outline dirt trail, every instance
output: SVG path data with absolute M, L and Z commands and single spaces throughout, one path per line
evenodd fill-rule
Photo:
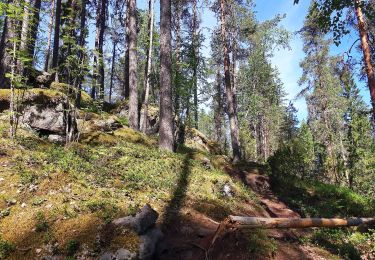
M 210 247 L 219 225 L 219 223 L 212 220 L 203 214 L 189 207 L 176 212 L 176 217 L 168 224 L 168 228 L 164 230 L 165 238 L 159 246 L 157 259 L 169 260 L 170 259 L 195 260 L 204 259 L 202 260 L 213 259 L 217 260 L 224 259 L 236 260 L 249 259 L 265 259 L 288 260 L 309 259 L 313 260 L 328 259 L 338 259 L 329 253 L 319 248 L 299 244 L 299 238 L 310 231 L 287 229 L 276 229 L 264 231 L 269 239 L 273 239 L 278 247 L 273 254 L 267 256 L 257 253 L 252 253 L 249 249 L 249 243 L 246 237 L 249 233 L 245 234 L 241 232 L 227 232 L 218 238 L 211 248 Z M 270 186 L 268 177 L 259 174 L 259 171 L 242 171 L 230 169 L 226 171 L 234 178 L 239 179 L 256 193 L 264 209 L 255 211 L 253 205 L 246 205 L 249 209 L 246 216 L 271 217 L 280 217 L 297 218 L 301 216 L 289 208 L 273 194 Z

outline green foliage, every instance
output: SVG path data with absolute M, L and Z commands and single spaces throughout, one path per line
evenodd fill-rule
M 297 136 L 284 144 L 280 149 L 276 151 L 274 155 L 270 157 L 268 161 L 271 166 L 273 174 L 279 176 L 290 175 L 302 177 L 311 177 L 313 173 L 315 157 L 314 148 L 314 142 L 312 134 L 309 127 L 306 123 L 302 122 L 300 129 L 298 131 Z
M 49 225 L 44 213 L 40 211 L 36 213 L 36 224 L 35 228 L 36 232 L 44 232 L 48 230 L 49 226 Z
M 259 229 L 252 229 L 248 231 L 243 231 L 245 234 L 245 238 L 249 244 L 249 248 L 248 248 L 251 253 L 254 253 L 264 255 L 269 255 L 273 256 L 276 252 L 278 248 L 277 246 L 277 242 L 272 238 L 270 239 L 267 235 L 266 231 Z
M 372 217 L 375 213 L 375 205 L 374 200 L 360 195 L 346 188 L 314 181 L 301 180 L 300 178 L 288 175 L 284 175 L 282 176 L 273 176 L 272 181 L 272 186 L 275 191 L 289 206 L 297 211 L 304 217 L 325 217 L 329 218 L 336 217 Z
M 319 245 L 333 252 L 334 253 L 339 255 L 345 259 L 356 259 L 361 260 L 361 255 L 359 251 L 352 242 L 347 240 L 348 237 L 350 237 L 350 232 L 345 229 L 326 229 L 322 228 L 314 232 L 313 236 L 311 238 L 311 242 L 315 244 Z
M 66 254 L 69 256 L 74 256 L 74 255 L 78 250 L 80 246 L 79 242 L 75 240 L 70 240 L 66 243 L 65 248 Z
M 272 65 L 270 60 L 273 56 L 273 50 L 276 48 L 288 48 L 290 34 L 280 25 L 283 16 L 278 16 L 271 20 L 256 24 L 255 30 L 245 31 L 245 42 L 251 46 L 246 61 L 240 67 L 238 74 L 238 109 L 240 125 L 241 143 L 244 148 L 246 159 L 250 160 L 265 161 L 273 152 L 277 150 L 282 138 L 282 131 L 285 126 L 284 122 L 286 115 L 282 100 L 284 95 L 282 83 L 279 78 L 278 71 Z
M 15 250 L 15 246 L 13 244 L 6 241 L 1 238 L 1 235 L 0 238 L 0 259 L 5 259 L 10 256 L 11 253 Z

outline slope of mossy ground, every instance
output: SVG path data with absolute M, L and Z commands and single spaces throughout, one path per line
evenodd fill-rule
M 115 218 L 125 216 L 134 213 L 136 209 L 148 203 L 161 214 L 161 222 L 168 209 L 188 206 L 195 209 L 216 220 L 222 220 L 229 214 L 243 214 L 247 211 L 242 205 L 251 203 L 257 208 L 257 200 L 254 194 L 239 182 L 234 181 L 222 171 L 206 165 L 204 158 L 211 159 L 211 155 L 185 148 L 176 154 L 160 151 L 152 139 L 126 128 L 121 129 L 113 134 L 104 134 L 100 133 L 86 144 L 74 143 L 66 147 L 52 144 L 34 134 L 20 130 L 18 139 L 14 143 L 6 137 L 8 129 L 6 122 L 0 122 L 0 236 L 0 258 L 7 255 L 12 259 L 31 259 L 52 253 L 72 255 L 77 251 L 84 249 L 94 255 L 98 253 L 97 239 L 101 226 Z M 136 251 L 138 242 L 136 236 L 129 234 L 121 242 L 123 247 Z M 224 196 L 222 191 L 225 184 L 232 186 L 234 197 Z
M 343 218 L 358 217 L 375 217 L 375 203 L 374 199 L 364 197 L 350 190 L 350 189 L 308 180 L 302 180 L 296 177 L 290 176 L 273 176 L 272 191 L 295 211 L 297 211 L 303 217 L 319 217 L 332 218 L 339 217 Z M 345 259 L 375 259 L 375 230 L 365 230 L 368 232 L 359 232 L 357 228 L 336 228 L 332 229 L 327 228 L 323 229 L 314 229 L 314 231 L 302 239 L 302 241 L 320 246 Z

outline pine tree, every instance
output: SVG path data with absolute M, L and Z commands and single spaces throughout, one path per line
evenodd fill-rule
M 139 129 L 138 98 L 137 72 L 137 30 L 136 17 L 137 13 L 136 6 L 136 0 L 130 0 L 129 7 L 129 16 L 130 14 L 129 23 L 129 31 L 130 29 L 129 36 L 129 126 L 136 130 Z
M 160 61 L 161 65 L 160 74 L 160 118 L 159 141 L 159 146 L 164 149 L 172 151 L 174 147 L 173 122 L 172 97 L 172 61 L 171 52 L 172 54 L 171 45 L 171 0 L 161 0 L 160 5 Z

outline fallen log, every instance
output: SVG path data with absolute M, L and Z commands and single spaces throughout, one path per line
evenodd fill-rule
M 375 218 L 354 218 L 344 219 L 334 218 L 330 219 L 326 218 L 269 218 L 251 217 L 233 216 L 229 216 L 229 226 L 240 228 L 261 228 L 265 229 L 280 228 L 300 228 L 323 227 L 342 227 L 357 226 L 375 222 Z

